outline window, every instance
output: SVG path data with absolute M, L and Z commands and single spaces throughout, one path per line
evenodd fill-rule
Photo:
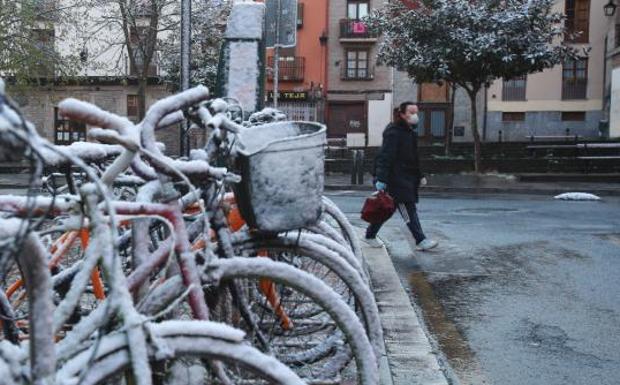
M 569 40 L 576 43 L 588 43 L 589 39 L 589 18 L 590 0 L 566 0 L 565 4 L 566 24 L 568 34 L 575 33 L 579 33 L 579 35 Z
M 585 112 L 583 111 L 572 111 L 568 112 L 562 112 L 561 115 L 561 120 L 564 121 L 585 121 Z
M 135 68 L 130 67 L 130 76 L 139 76 L 145 63 L 144 51 L 148 45 L 147 38 L 148 40 L 149 26 L 136 26 L 130 28 L 130 32 L 129 41 L 133 49 L 133 53 L 135 61 Z M 147 76 L 157 76 L 157 65 L 158 59 L 157 52 L 154 52 L 149 64 L 147 71 Z
M 298 2 L 297 9 L 297 28 L 299 28 L 303 27 L 304 9 L 304 3 Z
M 38 76 L 45 77 L 53 76 L 54 72 L 53 60 L 47 60 L 43 58 L 50 58 L 55 56 L 55 29 L 33 29 L 31 32 L 33 41 L 35 46 L 39 51 L 35 57 L 36 63 L 36 72 Z
M 353 1 L 351 0 L 347 2 L 347 19 L 359 20 L 369 15 L 369 1 Z
M 616 24 L 615 27 L 615 46 L 616 48 L 620 47 L 620 24 Z
M 373 76 L 369 72 L 368 64 L 369 54 L 368 50 L 348 50 L 346 53 L 346 64 L 344 76 L 345 79 L 369 79 Z
M 562 93 L 562 99 L 586 99 L 588 64 L 587 59 L 579 59 L 575 60 L 569 59 L 564 62 L 562 74 L 563 74 Z
M 522 101 L 526 100 L 526 76 L 522 76 L 520 77 L 516 77 L 512 79 L 506 80 L 503 81 L 502 96 L 502 100 L 507 101 Z
M 68 145 L 77 141 L 85 141 L 86 137 L 86 126 L 84 123 L 67 120 L 61 117 L 58 112 L 58 107 L 54 107 L 54 140 L 56 145 Z
M 505 122 L 518 122 L 525 121 L 525 112 L 503 112 L 502 115 L 502 121 Z
M 127 115 L 132 121 L 132 118 L 137 120 L 138 118 L 138 95 L 127 95 Z

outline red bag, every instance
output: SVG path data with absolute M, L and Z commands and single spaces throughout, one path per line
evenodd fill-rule
M 384 191 L 377 191 L 365 200 L 361 213 L 361 217 L 363 220 L 372 224 L 385 222 L 392 216 L 396 208 L 392 197 Z

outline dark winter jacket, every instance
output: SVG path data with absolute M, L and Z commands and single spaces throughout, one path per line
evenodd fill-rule
M 407 124 L 402 122 L 400 123 L 389 123 L 383 133 L 383 142 L 379 153 L 375 161 L 375 175 L 376 179 L 387 184 L 387 191 L 394 198 L 396 202 L 418 202 L 418 189 L 422 175 L 420 170 L 420 166 L 418 152 L 418 141 L 416 132 Z

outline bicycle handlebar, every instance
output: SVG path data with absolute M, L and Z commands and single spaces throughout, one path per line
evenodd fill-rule
M 155 146 L 155 137 L 154 132 L 160 121 L 169 114 L 198 103 L 207 99 L 209 95 L 209 91 L 207 87 L 203 86 L 198 86 L 174 95 L 170 96 L 158 101 L 150 107 L 141 123 L 141 136 L 143 145 L 149 150 L 161 155 L 161 151 Z
M 130 135 L 130 128 L 134 126 L 132 122 L 126 118 L 117 115 L 103 110 L 93 104 L 75 99 L 71 98 L 63 100 L 59 104 L 59 111 L 62 115 L 74 120 L 80 121 L 93 126 L 100 127 L 104 129 L 111 129 L 125 135 Z

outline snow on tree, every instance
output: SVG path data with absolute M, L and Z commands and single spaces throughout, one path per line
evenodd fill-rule
M 232 0 L 191 0 L 191 47 L 190 82 L 191 86 L 202 84 L 208 86 L 210 90 L 215 88 L 220 49 L 222 42 L 227 19 L 232 6 Z M 166 80 L 175 85 L 180 85 L 180 28 L 168 36 L 160 43 L 161 57 L 161 64 Z
M 480 136 L 477 125 L 476 96 L 480 90 L 498 78 L 508 79 L 543 70 L 559 64 L 566 58 L 577 56 L 577 51 L 564 43 L 564 15 L 552 12 L 553 0 L 423 0 L 415 3 L 394 1 L 375 11 L 368 18 L 369 25 L 373 30 L 383 33 L 384 38 L 379 49 L 379 60 L 399 70 L 403 70 L 418 83 L 447 81 L 464 89 L 471 100 L 471 127 L 474 140 L 475 171 L 480 171 Z

